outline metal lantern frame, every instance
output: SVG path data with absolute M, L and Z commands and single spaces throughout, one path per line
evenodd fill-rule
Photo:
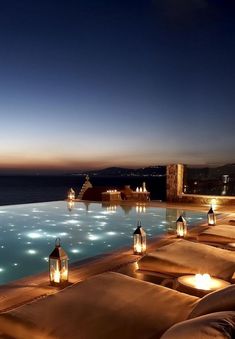
M 68 256 L 67 254 L 61 246 L 61 242 L 60 238 L 57 238 L 55 242 L 55 247 L 54 249 L 49 256 L 49 276 L 51 285 L 59 286 L 64 284 L 68 282 Z
M 141 255 L 142 255 L 146 253 L 146 233 L 143 228 L 140 221 L 139 221 L 136 229 L 133 234 L 134 246 L 134 254 Z
M 216 224 L 216 216 L 212 207 L 213 206 L 211 206 L 207 214 L 208 226 L 215 226 Z
M 185 219 L 181 214 L 180 217 L 177 219 L 176 224 L 176 231 L 177 237 L 182 238 L 184 238 L 187 234 L 187 223 Z

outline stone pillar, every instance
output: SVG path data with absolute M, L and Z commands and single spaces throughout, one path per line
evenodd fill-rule
M 167 201 L 171 202 L 178 201 L 179 201 L 183 191 L 183 179 L 184 169 L 184 165 L 180 164 L 174 164 L 172 165 L 167 165 Z

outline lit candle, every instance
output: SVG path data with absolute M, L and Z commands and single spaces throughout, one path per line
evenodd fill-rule
M 211 278 L 209 274 L 205 273 L 206 274 L 196 274 L 194 278 L 195 282 L 195 287 L 199 289 L 208 290 L 212 289 L 211 288 Z
M 60 274 L 59 270 L 55 270 L 54 272 L 54 276 L 53 281 L 56 283 L 60 283 Z
M 141 253 L 142 249 L 142 248 L 141 244 L 136 244 L 135 249 L 136 254 L 137 253 Z

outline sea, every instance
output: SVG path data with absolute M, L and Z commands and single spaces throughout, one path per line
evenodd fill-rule
M 53 201 L 64 200 L 67 196 L 67 192 L 69 188 L 73 188 L 77 196 L 85 180 L 85 176 L 71 175 L 0 175 L 0 205 L 7 205 L 31 203 Z M 134 190 L 145 182 L 147 188 L 150 193 L 151 200 L 155 200 L 166 201 L 166 176 L 143 176 L 99 177 L 90 177 L 90 181 L 93 186 L 100 186 L 107 187 L 107 189 L 114 188 L 121 188 L 128 184 Z

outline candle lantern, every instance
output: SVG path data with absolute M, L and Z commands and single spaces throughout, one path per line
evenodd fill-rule
M 50 282 L 52 285 L 59 286 L 67 282 L 68 282 L 68 257 L 66 253 L 61 246 L 61 243 L 60 238 L 57 238 L 55 243 L 55 247 L 49 257 L 49 270 Z
M 70 201 L 75 199 L 75 190 L 74 192 L 73 188 L 70 188 L 68 192 L 68 200 L 70 200 Z
M 138 222 L 137 228 L 134 232 L 133 234 L 134 242 L 134 254 L 138 254 L 141 255 L 145 253 L 146 251 L 146 234 L 143 228 L 142 227 L 140 222 Z
M 208 224 L 210 226 L 215 226 L 216 224 L 216 217 L 214 212 L 212 208 L 213 207 L 211 207 L 208 212 L 207 214 Z
M 177 219 L 176 224 L 176 231 L 177 237 L 178 237 L 182 238 L 186 236 L 187 232 L 187 225 L 186 221 L 183 216 L 181 216 Z

